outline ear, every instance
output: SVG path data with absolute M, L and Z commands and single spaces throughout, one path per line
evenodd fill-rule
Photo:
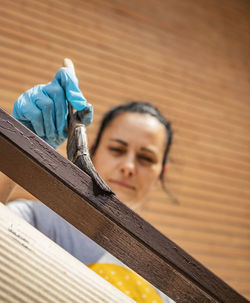
M 153 185 L 152 189 L 155 190 L 157 189 L 158 190 L 161 183 L 161 177 L 162 173 L 164 176 L 165 172 L 165 166 L 160 172 L 158 176 L 153 183 Z
M 167 172 L 167 165 L 165 165 L 163 169 L 163 174 L 166 174 Z
M 161 170 L 159 177 L 160 180 L 162 175 L 162 178 L 167 172 L 167 166 L 165 163 L 165 165 Z

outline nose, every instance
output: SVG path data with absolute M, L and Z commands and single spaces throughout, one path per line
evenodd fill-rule
M 122 160 L 119 167 L 120 171 L 125 178 L 130 178 L 134 176 L 135 174 L 135 163 L 134 156 L 132 155 L 126 155 L 128 156 L 123 159 Z

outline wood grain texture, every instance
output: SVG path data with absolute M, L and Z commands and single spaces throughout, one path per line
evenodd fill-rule
M 0 141 L 1 145 L 0 158 L 0 170 L 33 194 L 39 199 L 73 225 L 111 253 L 177 302 L 193 302 L 245 303 L 248 301 L 194 259 L 174 243 L 159 232 L 130 209 L 119 201 L 115 196 L 105 195 L 95 195 L 93 189 L 93 183 L 90 177 L 69 161 L 59 154 L 45 142 L 1 109 L 0 114 Z
M 44 0 L 1 0 L 0 15 L 0 105 L 10 113 L 19 94 L 36 84 L 50 81 L 66 56 L 74 61 L 81 89 L 95 108 L 94 123 L 88 129 L 89 143 L 93 142 L 101 116 L 112 106 L 132 99 L 149 101 L 156 105 L 172 123 L 174 130 L 174 140 L 166 177 L 167 188 L 179 203 L 174 203 L 170 196 L 158 188 L 138 212 L 157 228 L 199 260 L 233 287 L 250 299 L 250 151 L 249 52 L 250 5 L 248 0 L 192 0 L 186 1 L 158 0 L 147 0 L 142 6 L 139 0 L 120 1 L 116 0 Z M 19 187 L 11 198 L 33 198 Z M 65 145 L 59 151 L 65 155 Z

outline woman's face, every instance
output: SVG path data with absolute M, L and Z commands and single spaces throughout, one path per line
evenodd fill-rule
M 133 113 L 123 113 L 114 118 L 104 131 L 99 145 L 93 158 L 93 162 L 98 172 L 104 180 L 111 188 L 115 192 L 119 199 L 131 207 L 136 203 L 142 201 L 153 188 L 159 179 L 162 167 L 163 156 L 166 143 L 166 131 L 164 126 L 155 118 L 149 114 Z

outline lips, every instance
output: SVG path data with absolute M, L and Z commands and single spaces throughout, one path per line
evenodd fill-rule
M 137 189 L 135 187 L 135 186 L 129 184 L 123 181 L 113 180 L 109 180 L 110 183 L 116 184 L 123 187 L 133 190 Z

